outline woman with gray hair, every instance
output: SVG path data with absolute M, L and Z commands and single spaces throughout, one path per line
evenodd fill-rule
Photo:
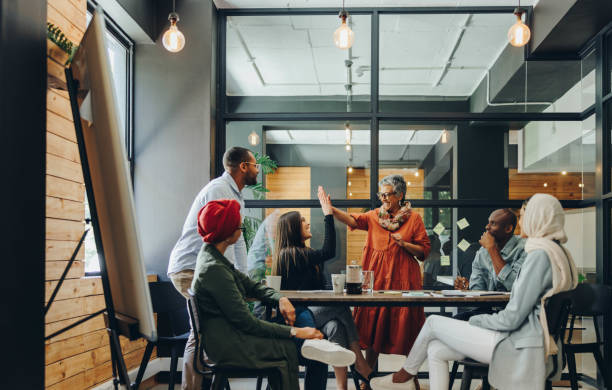
M 364 270 L 372 270 L 374 274 L 374 290 L 422 290 L 422 278 L 420 268 L 416 258 L 426 258 L 430 250 L 430 242 L 420 215 L 412 210 L 409 203 L 405 199 L 407 188 L 404 178 L 400 175 L 388 175 L 380 181 L 378 196 L 382 203 L 381 207 L 362 214 L 349 214 L 334 207 L 333 214 L 337 220 L 347 225 L 351 230 L 358 229 L 367 231 L 367 237 L 362 256 L 361 263 Z M 374 366 L 379 353 L 407 355 L 411 348 L 425 320 L 423 308 L 411 307 L 360 307 L 355 309 L 354 317 L 358 329 L 361 347 L 366 350 L 366 360 L 370 366 Z

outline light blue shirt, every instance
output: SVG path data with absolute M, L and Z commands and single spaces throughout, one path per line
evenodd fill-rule
M 500 272 L 496 275 L 492 259 L 488 251 L 483 247 L 478 250 L 472 264 L 472 271 L 469 283 L 470 290 L 499 291 L 511 291 L 515 280 L 527 254 L 524 249 L 525 240 L 514 234 L 504 246 L 500 253 L 502 258 L 506 263 Z
M 211 181 L 202 189 L 196 197 L 191 207 L 182 229 L 181 236 L 171 252 L 168 269 L 168 275 L 174 273 L 185 270 L 195 270 L 198 253 L 203 245 L 203 241 L 197 230 L 197 217 L 200 210 L 208 201 L 223 199 L 233 199 L 239 201 L 241 208 L 241 216 L 244 205 L 244 201 L 242 194 L 232 176 L 225 171 L 222 176 Z M 246 273 L 247 269 L 247 256 L 246 245 L 242 234 L 238 241 L 234 244 L 228 247 L 224 255 L 240 271 Z

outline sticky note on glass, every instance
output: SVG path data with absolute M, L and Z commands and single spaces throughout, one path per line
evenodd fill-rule
M 462 250 L 464 253 L 467 250 L 470 245 L 470 244 L 467 240 L 463 239 L 462 239 L 460 243 L 458 244 L 458 248 Z
M 470 225 L 466 218 L 460 219 L 462 220 L 457 221 L 457 226 L 458 226 L 460 230 L 462 230 L 466 228 Z
M 450 266 L 450 256 L 444 255 L 442 257 L 441 255 L 440 262 L 441 266 Z
M 438 223 L 433 229 L 433 233 L 434 232 L 438 235 L 442 234 L 444 232 L 445 228 L 443 224 L 442 223 Z

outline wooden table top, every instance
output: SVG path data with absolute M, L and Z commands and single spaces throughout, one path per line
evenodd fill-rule
M 485 307 L 498 306 L 505 306 L 509 299 L 509 294 L 474 296 L 443 296 L 439 291 L 420 291 L 416 290 L 406 291 L 409 295 L 405 295 L 400 291 L 375 291 L 372 293 L 365 293 L 358 295 L 340 294 L 336 294 L 331 291 L 305 291 L 283 290 L 280 292 L 293 303 L 296 303 L 315 306 L 347 305 L 354 306 L 431 306 L 438 307 L 443 306 L 448 307 L 471 306 Z

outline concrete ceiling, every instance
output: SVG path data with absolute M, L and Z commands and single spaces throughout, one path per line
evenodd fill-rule
M 337 49 L 333 44 L 332 35 L 339 24 L 336 15 L 256 15 L 256 16 L 228 16 L 227 45 L 227 84 L 229 96 L 325 96 L 346 94 L 347 72 L 345 61 L 350 58 L 353 62 L 351 69 L 353 95 L 370 95 L 370 61 L 371 21 L 368 15 L 352 15 L 351 21 L 356 41 L 350 51 Z M 470 96 L 484 77 L 488 69 L 507 45 L 507 31 L 514 22 L 513 14 L 403 14 L 399 15 L 380 15 L 380 94 L 390 96 L 442 96 L 465 97 Z

